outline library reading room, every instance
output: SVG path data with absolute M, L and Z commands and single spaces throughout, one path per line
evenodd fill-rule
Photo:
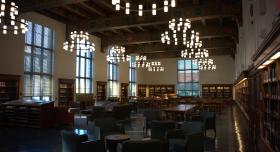
M 280 0 L 0 0 L 0 152 L 280 152 Z

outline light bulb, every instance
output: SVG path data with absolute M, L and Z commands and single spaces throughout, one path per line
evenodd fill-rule
M 164 12 L 168 12 L 168 0 L 165 0 L 164 3 Z
M 139 10 L 138 15 L 141 16 L 143 15 L 143 5 L 140 4 L 139 6 Z
M 125 9 L 126 14 L 130 14 L 130 3 L 126 3 L 126 11 Z
M 112 0 L 112 5 L 116 5 L 116 0 Z
M 176 5 L 176 0 L 171 0 L 171 7 L 175 7 Z
M 152 15 L 156 15 L 156 4 L 152 4 Z

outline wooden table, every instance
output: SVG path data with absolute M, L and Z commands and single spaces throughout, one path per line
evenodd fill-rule
M 171 118 L 172 119 L 176 119 L 177 115 L 178 116 L 182 118 L 184 119 L 182 120 L 186 120 L 186 114 L 187 114 L 193 111 L 196 107 L 196 105 L 194 104 L 181 104 L 171 107 L 163 109 L 163 112 L 164 110 L 166 112 L 166 116 Z
M 106 145 L 109 151 L 110 152 L 116 152 L 117 150 L 117 146 L 119 143 L 123 143 L 122 142 L 130 139 L 128 135 L 124 134 L 112 134 L 114 135 L 109 135 L 105 137 L 106 141 Z

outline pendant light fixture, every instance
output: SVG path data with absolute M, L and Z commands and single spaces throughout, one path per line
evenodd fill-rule
M 87 32 L 81 31 L 79 32 L 75 31 L 70 33 L 70 41 L 68 41 L 64 42 L 64 44 L 63 49 L 67 51 L 73 52 L 75 50 L 82 50 L 91 51 L 91 52 L 95 51 L 95 44 L 90 42 L 89 39 L 89 34 Z
M 170 7 L 174 8 L 175 6 L 176 8 L 176 0 L 161 0 L 155 1 L 157 0 L 152 1 L 151 7 L 142 5 L 146 3 L 146 1 L 142 0 L 138 1 L 138 2 L 135 6 L 139 7 L 137 8 L 139 9 L 134 8 L 130 8 L 132 7 L 131 2 L 133 0 L 127 0 L 123 1 L 119 0 L 111 0 L 113 6 L 114 4 L 116 12 L 117 11 L 121 11 L 119 10 L 123 9 L 125 10 L 125 14 L 128 15 L 132 13 L 130 12 L 135 12 L 139 15 L 137 16 L 143 16 L 143 13 L 146 12 L 152 12 L 150 13 L 154 16 L 157 15 L 157 11 L 162 10 L 166 13 L 167 12 L 168 12 Z M 160 1 L 163 3 L 156 3 Z M 161 6 L 163 7 L 158 7 Z M 145 10 L 144 8 L 145 6 Z
M 5 0 L 1 0 L 0 7 L 1 7 L 0 18 L 0 29 L 1 29 L 3 34 L 7 34 L 9 32 L 13 32 L 14 35 L 16 35 L 19 33 L 25 34 L 28 30 L 28 24 L 24 19 L 20 19 L 18 16 L 19 11 L 18 13 L 19 8 L 16 4 L 15 2 L 8 1 L 8 2 Z

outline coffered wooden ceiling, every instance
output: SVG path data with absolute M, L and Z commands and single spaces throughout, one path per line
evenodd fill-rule
M 242 12 L 241 0 L 177 0 L 177 4 L 176 8 L 171 8 L 168 13 L 157 12 L 157 16 L 153 16 L 150 14 L 145 14 L 139 18 L 137 14 L 125 15 L 123 10 L 118 12 L 114 8 L 111 4 L 111 0 L 19 0 L 20 7 L 22 13 L 33 11 L 36 11 L 42 14 L 65 23 L 67 26 L 67 31 L 69 32 L 73 30 L 83 30 L 102 38 L 102 51 L 106 51 L 109 46 L 118 44 L 125 46 L 128 53 L 137 53 L 144 54 L 151 58 L 174 57 L 180 56 L 180 50 L 185 48 L 181 45 L 175 46 L 162 44 L 160 40 L 160 34 L 168 28 L 168 21 L 174 18 L 184 17 L 189 18 L 192 22 L 192 28 L 200 33 L 200 37 L 203 42 L 203 48 L 207 48 L 211 55 L 234 55 L 238 38 L 238 30 L 237 25 L 242 23 L 241 16 Z M 150 5 L 153 0 L 140 0 L 146 5 Z M 131 0 L 133 8 L 136 5 L 135 0 Z

